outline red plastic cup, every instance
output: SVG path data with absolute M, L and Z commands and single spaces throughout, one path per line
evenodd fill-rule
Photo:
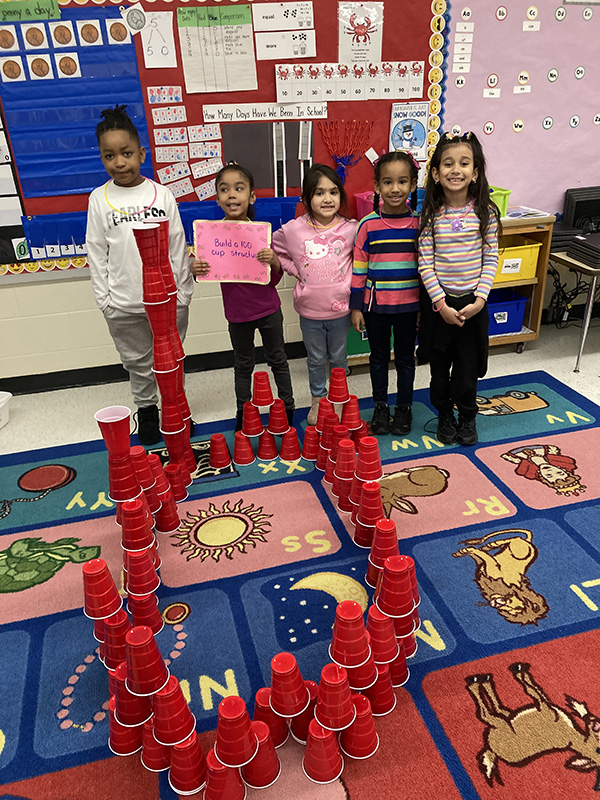
M 93 633 L 94 639 L 99 642 L 104 642 L 104 619 L 98 619 L 94 620 Z
M 172 494 L 175 501 L 177 503 L 184 501 L 188 497 L 188 493 L 184 483 L 181 470 L 180 465 L 176 464 L 167 464 L 164 469 L 166 475 L 169 482 Z
M 109 454 L 108 461 L 109 493 L 109 498 L 114 502 L 123 502 L 139 496 L 142 490 L 139 484 L 133 465 L 129 456 L 117 459 Z
M 332 449 L 334 434 L 334 429 L 339 423 L 339 419 L 336 413 L 330 413 L 325 416 L 323 430 L 320 442 L 321 446 L 328 451 Z
M 196 720 L 189 707 L 181 689 L 179 682 L 175 676 L 169 675 L 166 684 L 153 696 L 154 720 L 154 735 L 157 741 L 166 746 L 173 746 L 187 740 L 192 734 L 195 729 Z
M 111 406 L 100 409 L 93 415 L 98 424 L 104 441 L 109 454 L 115 458 L 124 458 L 129 455 L 130 441 L 130 423 L 131 411 L 128 407 L 122 406 Z
M 166 288 L 170 296 L 177 293 L 177 288 L 174 278 L 169 256 L 169 220 L 166 218 L 157 219 L 153 224 L 159 225 L 158 237 L 159 253 L 159 264 Z
M 361 420 L 360 427 L 352 431 L 352 439 L 358 447 L 361 440 L 365 437 L 369 435 L 368 430 L 368 425 L 365 420 Z
M 333 476 L 336 464 L 339 442 L 348 438 L 348 429 L 346 425 L 336 424 L 333 428 L 333 432 L 330 450 L 323 480 L 326 483 L 333 484 Z
M 149 627 L 156 636 L 164 627 L 164 619 L 158 607 L 158 602 L 155 594 L 151 593 L 147 595 L 141 596 L 128 595 L 128 599 L 127 606 L 132 618 L 133 626 L 138 626 L 143 625 Z
M 167 770 L 170 765 L 170 758 L 171 748 L 160 744 L 156 740 L 154 736 L 154 722 L 152 717 L 142 727 L 142 743 L 141 762 L 144 767 L 149 771 L 158 773 Z
M 367 621 L 367 631 L 370 636 L 370 643 L 373 656 L 376 663 L 380 664 L 393 662 L 397 658 L 399 651 L 394 626 L 394 620 L 379 610 L 376 605 L 371 605 L 368 610 Z
M 169 335 L 170 315 L 169 302 L 153 305 L 150 304 L 145 306 L 145 311 L 154 337 L 155 336 L 164 337 Z
M 349 395 L 349 401 L 343 405 L 341 422 L 352 432 L 361 428 L 362 421 L 360 417 L 360 412 L 358 398 L 356 395 Z
M 313 681 L 305 679 L 304 683 L 309 693 L 310 697 L 309 703 L 304 712 L 297 716 L 292 718 L 290 722 L 290 731 L 294 739 L 301 744 L 306 744 L 308 733 L 308 726 L 310 722 L 314 717 L 314 709 L 317 701 L 319 689 L 319 685 Z
M 375 754 L 379 747 L 379 738 L 376 730 L 370 702 L 366 696 L 361 694 L 355 694 L 352 699 L 356 710 L 356 717 L 352 725 L 340 733 L 340 748 L 344 754 L 354 759 L 361 760 L 369 758 Z
M 350 398 L 348 388 L 345 368 L 331 368 L 329 389 L 327 397 L 330 402 L 336 404 L 343 404 L 348 402 Z
M 171 752 L 171 760 L 168 778 L 171 788 L 177 793 L 185 795 L 194 794 L 202 789 L 206 782 L 206 760 L 195 730 L 185 741 L 172 747 Z
M 327 729 L 320 725 L 314 718 L 309 724 L 307 741 L 305 753 L 302 763 L 302 767 L 305 774 L 313 783 L 322 784 L 331 783 L 338 779 L 342 773 L 344 764 L 335 732 Z
M 325 397 L 320 397 L 319 402 L 317 421 L 315 426 L 318 433 L 323 434 L 324 426 L 325 417 L 329 414 L 335 414 L 334 407 L 332 403 Z
M 353 537 L 354 544 L 363 549 L 371 549 L 375 527 L 373 526 L 368 526 L 364 525 L 357 520 Z
M 160 457 L 155 453 L 147 454 L 147 460 L 156 482 L 155 487 L 157 494 L 159 497 L 170 488 L 162 464 Z
M 109 738 L 108 742 L 110 750 L 117 756 L 127 756 L 139 751 L 142 746 L 142 726 L 128 727 L 119 724 L 115 716 L 116 698 L 112 695 L 109 700 Z
M 104 662 L 107 669 L 112 670 L 116 669 L 126 659 L 126 649 L 125 638 L 128 631 L 131 627 L 131 623 L 127 614 L 122 607 L 118 612 L 107 618 L 104 622 Z
M 404 685 L 408 681 L 410 674 L 402 644 L 402 640 L 398 640 L 399 648 L 398 655 L 394 661 L 389 664 L 391 678 L 393 687 L 399 687 Z
M 83 565 L 84 614 L 91 619 L 105 619 L 116 613 L 122 606 L 122 600 L 106 563 L 103 559 L 98 558 L 89 561 Z
M 162 277 L 159 272 L 152 268 L 146 269 L 142 266 L 142 296 L 143 302 L 146 307 L 150 305 L 166 304 L 168 301 L 168 297 Z
M 146 626 L 135 626 L 126 634 L 126 653 L 127 673 L 126 686 L 131 693 L 144 696 L 155 694 L 163 688 L 169 679 L 169 671 L 165 664 L 151 629 Z
M 165 373 L 177 370 L 179 363 L 176 358 L 170 338 L 167 336 L 162 337 L 154 337 L 153 342 L 153 370 L 156 374 L 160 372 Z M 165 432 L 176 432 L 170 430 L 165 427 Z
M 414 632 L 406 637 L 402 637 L 401 640 L 403 645 L 403 649 L 406 659 L 412 658 L 416 654 L 418 647 L 418 643 Z
M 414 602 L 416 607 L 421 603 L 416 574 L 416 569 L 414 560 L 410 556 L 406 556 L 409 568 L 409 573 Z
M 357 512 L 360 503 L 360 499 L 364 482 L 357 477 L 355 472 L 352 479 L 352 485 L 350 495 L 350 500 L 355 507 Z M 355 523 L 356 521 L 356 515 L 357 514 L 353 513 L 352 522 Z
M 270 408 L 269 418 L 267 428 L 269 432 L 275 435 L 281 435 L 287 432 L 290 427 L 288 420 L 284 402 L 281 398 L 276 398 Z
M 245 800 L 246 794 L 246 789 L 238 769 L 230 768 L 223 765 L 217 758 L 212 748 L 206 755 L 206 765 L 207 769 L 206 786 L 204 800 Z
M 324 447 L 321 441 L 320 441 L 315 465 L 318 470 L 324 472 L 326 468 L 330 451 Z
M 160 430 L 162 434 L 169 433 L 173 434 L 183 432 L 186 428 L 186 424 L 183 419 L 177 400 L 167 400 L 163 398 L 161 410 L 161 419 Z
M 363 691 L 370 701 L 373 715 L 376 716 L 384 716 L 390 713 L 395 708 L 397 700 L 392 684 L 389 664 L 381 664 L 377 666 L 378 675 L 377 680 L 374 685 Z
M 253 376 L 252 404 L 258 408 L 269 407 L 273 404 L 274 400 L 268 374 L 266 371 L 256 371 Z
M 210 447 L 209 464 L 212 469 L 220 469 L 229 467 L 231 464 L 231 457 L 224 434 L 219 433 L 210 435 Z
M 233 461 L 236 466 L 245 466 L 254 463 L 255 457 L 251 441 L 242 431 L 236 431 L 234 437 L 234 452 Z
M 356 472 L 357 476 L 364 481 L 377 481 L 382 477 L 383 473 L 380 456 L 378 440 L 372 436 L 361 437 L 358 447 L 358 452 Z
M 159 225 L 156 223 L 142 222 L 134 222 L 131 227 L 143 264 L 150 266 L 154 266 L 158 267 L 159 259 Z
M 370 649 L 366 634 L 362 608 L 358 602 L 349 600 L 341 602 L 337 605 L 331 643 L 329 647 L 330 658 L 338 665 L 344 667 L 354 667 L 359 666 L 367 661 L 370 655 Z
M 125 561 L 127 572 L 127 591 L 129 595 L 142 596 L 149 594 L 156 591 L 160 585 L 160 579 L 155 569 L 151 553 L 148 549 L 138 552 L 133 552 L 125 551 Z
M 168 372 L 156 372 L 155 376 L 163 402 L 168 401 L 172 402 L 177 401 L 178 393 L 178 382 L 179 384 L 178 374 L 179 370 L 172 370 Z M 153 308 L 162 308 L 167 306 L 157 306 Z
M 109 697 L 116 696 L 116 687 L 115 670 L 108 670 L 108 677 Z
M 289 734 L 289 728 L 287 720 L 277 715 L 272 709 L 270 703 L 271 690 L 267 687 L 263 687 L 256 692 L 255 699 L 254 715 L 253 716 L 254 721 L 261 721 L 265 723 L 269 726 L 272 741 L 275 748 L 282 746 L 287 741 Z
M 315 718 L 322 727 L 335 731 L 340 731 L 347 727 L 353 722 L 356 712 L 352 702 L 352 697 L 346 669 L 334 663 L 324 665 L 322 670 L 317 701 L 315 707 Z
M 145 510 L 142 500 L 139 497 L 134 500 L 130 500 L 123 503 L 121 508 L 122 516 L 121 520 L 122 534 L 121 544 L 123 549 L 130 552 L 137 552 L 145 550 L 154 543 L 154 535 L 152 530 L 151 523 Z
M 156 512 L 155 517 L 156 525 L 155 529 L 157 534 L 168 534 L 176 532 L 179 528 L 181 522 L 179 517 L 175 500 L 170 489 L 169 489 L 160 496 L 162 504 L 160 509 Z
M 403 639 L 409 636 L 415 632 L 416 628 L 412 612 L 409 615 L 392 618 L 396 637 Z
M 182 416 L 184 420 L 187 424 L 187 434 L 191 439 L 191 433 L 189 429 L 190 425 L 191 416 L 192 416 L 190 407 L 187 398 L 187 396 L 183 390 L 179 390 L 176 397 Z M 184 368 L 182 366 L 179 371 L 181 372 Z
M 147 490 L 155 485 L 155 479 L 151 472 L 146 451 L 144 447 L 140 445 L 131 446 L 129 451 L 130 458 L 140 485 L 143 490 Z
M 132 694 L 126 687 L 127 668 L 126 664 L 123 660 L 114 670 L 116 707 L 115 705 L 115 717 L 118 723 L 126 727 L 136 727 L 142 725 L 152 717 L 153 713 L 151 699 L 148 697 L 142 697 Z
M 345 438 L 338 443 L 334 475 L 341 480 L 347 481 L 351 481 L 354 475 L 356 460 L 355 444 L 349 439 Z
M 414 606 L 410 584 L 409 567 L 405 556 L 399 555 L 386 558 L 384 565 L 381 583 L 376 599 L 376 604 L 381 611 L 391 617 L 411 616 Z
M 383 569 L 384 564 L 387 557 L 392 556 L 399 555 L 399 549 L 396 526 L 395 522 L 390 519 L 381 518 L 375 524 L 375 529 L 369 560 L 376 568 Z
M 368 562 L 366 575 L 365 576 L 365 583 L 369 586 L 373 588 L 377 586 L 379 580 L 380 574 L 383 570 L 377 567 L 369 560 Z
M 268 429 L 264 429 L 262 434 L 260 435 L 257 453 L 258 459 L 264 461 L 270 461 L 278 457 L 278 450 L 276 441 L 273 434 L 268 431 Z
M 316 461 L 319 450 L 319 442 L 320 436 L 315 426 L 309 426 L 305 429 L 302 452 L 302 458 L 309 461 Z
M 218 760 L 227 767 L 238 768 L 247 764 L 257 755 L 259 744 L 256 733 L 253 729 L 244 700 L 240 697 L 234 695 L 223 698 L 219 705 L 217 727 L 217 735 L 214 750 Z
M 245 402 L 243 410 L 242 433 L 246 436 L 250 437 L 259 436 L 263 431 L 263 425 L 258 408 L 250 402 Z
M 282 437 L 279 457 L 282 462 L 287 463 L 297 462 L 301 457 L 301 451 L 297 431 L 295 427 L 290 427 L 288 431 L 284 433 Z
M 334 475 L 334 481 L 338 481 L 338 493 L 337 491 L 338 501 L 337 508 L 344 513 L 352 513 L 353 505 L 349 498 L 352 480 L 345 480 L 337 479 Z
M 357 517 L 357 521 L 366 526 L 374 527 L 379 519 L 385 518 L 381 495 L 381 488 L 377 481 L 367 481 L 363 485 Z
M 418 608 L 413 609 L 412 617 L 414 625 L 414 632 L 418 631 L 421 627 L 421 622 L 419 614 Z
M 256 789 L 263 789 L 275 783 L 281 772 L 281 766 L 272 741 L 269 726 L 263 721 L 252 721 L 251 726 L 258 740 L 258 751 L 255 757 L 246 765 L 241 768 L 242 777 L 247 786 Z
M 271 707 L 275 713 L 284 718 L 291 718 L 299 715 L 306 709 L 310 702 L 310 694 L 305 684 L 295 658 L 290 652 L 280 652 L 271 659 L 271 692 L 270 701 Z
M 346 667 L 350 688 L 354 691 L 362 691 L 373 685 L 377 679 L 377 667 L 371 654 L 365 663 L 357 667 Z

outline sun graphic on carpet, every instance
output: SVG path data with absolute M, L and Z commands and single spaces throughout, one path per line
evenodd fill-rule
M 235 551 L 245 553 L 248 546 L 256 547 L 257 541 L 266 542 L 265 534 L 272 525 L 267 521 L 272 515 L 263 513 L 263 507 L 256 507 L 251 503 L 244 507 L 242 498 L 232 508 L 227 500 L 220 510 L 211 502 L 207 510 L 200 509 L 197 516 L 188 512 L 187 519 L 182 521 L 179 532 L 173 537 L 180 540 L 175 546 L 183 547 L 182 551 L 188 561 L 199 556 L 201 561 L 211 556 L 217 563 L 223 554 L 231 560 Z

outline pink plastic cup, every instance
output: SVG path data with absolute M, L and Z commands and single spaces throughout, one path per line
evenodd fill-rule
M 133 552 L 125 551 L 125 564 L 127 572 L 127 591 L 129 595 L 140 596 L 144 596 L 156 591 L 160 585 L 160 579 L 156 571 L 151 553 L 148 549 L 138 552 Z
M 372 757 L 379 748 L 379 738 L 376 730 L 370 702 L 366 696 L 361 694 L 355 694 L 352 699 L 356 709 L 356 717 L 352 725 L 340 733 L 340 748 L 344 754 L 354 759 L 363 760 Z
M 165 623 L 158 607 L 158 602 L 155 594 L 151 593 L 143 596 L 128 595 L 128 599 L 127 606 L 132 618 L 133 626 L 146 626 L 150 628 L 155 636 L 163 629 Z
M 310 701 L 310 694 L 305 684 L 295 658 L 291 653 L 281 652 L 274 656 L 271 661 L 271 695 L 270 699 L 271 707 L 275 713 L 284 718 L 290 718 L 300 715 L 307 707 Z
M 217 736 L 214 751 L 219 761 L 226 766 L 238 768 L 248 764 L 257 754 L 259 743 L 251 723 L 245 703 L 242 698 L 233 695 L 223 698 L 219 705 L 217 728 Z
M 229 467 L 231 464 L 231 457 L 224 434 L 217 433 L 210 436 L 210 445 L 209 464 L 212 469 L 220 469 Z
M 281 435 L 286 433 L 290 427 L 288 420 L 284 402 L 281 398 L 276 398 L 270 408 L 267 430 L 274 435 Z
M 314 719 L 310 722 L 308 729 L 308 735 L 305 753 L 302 763 L 302 767 L 305 774 L 313 783 L 322 784 L 331 783 L 338 779 L 342 773 L 344 765 L 343 759 L 339 748 L 337 736 L 334 731 L 326 729 Z
M 206 764 L 207 770 L 206 787 L 204 796 L 204 800 L 245 800 L 246 794 L 246 789 L 238 769 L 230 768 L 223 765 L 217 758 L 212 748 L 206 755 Z
M 321 434 L 323 433 L 325 417 L 329 414 L 335 414 L 334 407 L 332 403 L 325 397 L 321 397 L 319 401 L 317 421 L 315 426 L 318 433 Z
M 83 565 L 84 614 L 89 618 L 94 620 L 107 618 L 116 613 L 122 606 L 122 600 L 106 563 L 103 559 L 92 559 Z
M 119 756 L 127 756 L 137 752 L 142 748 L 142 726 L 128 727 L 119 724 L 115 716 L 116 698 L 112 695 L 109 701 L 109 747 L 113 754 Z
M 274 400 L 268 374 L 266 371 L 256 371 L 253 376 L 252 404 L 258 408 L 263 408 L 270 407 L 273 403 Z
M 183 742 L 173 746 L 171 750 L 171 758 L 168 778 L 171 788 L 177 793 L 185 795 L 198 793 L 206 784 L 206 760 L 198 738 L 194 730 L 191 735 Z
M 107 618 L 104 622 L 104 662 L 107 669 L 116 669 L 121 662 L 124 662 L 126 657 L 126 647 L 125 638 L 128 631 L 131 627 L 131 623 L 127 614 L 122 607 L 118 612 Z
M 350 397 L 348 389 L 346 373 L 344 368 L 331 368 L 329 389 L 327 397 L 330 402 L 336 404 L 341 404 L 349 402 Z
M 360 412 L 358 398 L 356 395 L 350 395 L 348 402 L 343 405 L 342 416 L 341 422 L 346 425 L 351 432 L 361 428 L 362 421 L 360 417 Z
M 187 740 L 195 729 L 196 720 L 189 707 L 181 689 L 178 679 L 174 675 L 169 675 L 166 684 L 153 696 L 154 720 L 154 735 L 157 741 L 166 746 L 173 746 Z
M 364 692 L 368 698 L 371 704 L 372 712 L 374 716 L 384 716 L 390 713 L 395 708 L 397 700 L 392 684 L 389 664 L 382 664 L 377 666 L 378 675 L 376 683 Z
M 243 409 L 242 432 L 245 436 L 251 437 L 258 436 L 263 432 L 263 425 L 258 408 L 250 402 L 246 402 Z
M 169 679 L 169 671 L 165 664 L 151 629 L 146 626 L 136 626 L 129 631 L 126 636 L 126 652 L 127 674 L 126 684 L 129 691 L 134 694 L 143 696 L 155 694 L 163 688 Z
M 361 437 L 358 447 L 358 452 L 356 473 L 359 478 L 364 481 L 377 481 L 382 477 L 383 473 L 381 463 L 378 440 L 372 436 Z
M 104 441 L 109 454 L 115 458 L 123 458 L 129 455 L 130 441 L 130 423 L 131 411 L 128 407 L 122 406 L 112 406 L 101 409 L 93 415 L 98 424 Z
M 357 602 L 348 600 L 337 604 L 331 643 L 329 649 L 330 658 L 338 665 L 344 667 L 356 667 L 366 662 L 370 655 L 370 648 L 368 642 L 364 623 L 362 607 Z
M 379 610 L 376 605 L 371 605 L 368 610 L 367 623 L 367 630 L 370 636 L 370 643 L 373 656 L 376 663 L 380 664 L 393 662 L 398 655 L 399 649 L 396 639 L 394 624 L 394 620 Z
M 315 708 L 315 718 L 321 726 L 330 730 L 339 731 L 349 726 L 354 719 L 356 712 L 352 703 L 350 686 L 346 669 L 330 662 L 322 668 L 317 701 Z
M 269 726 L 263 721 L 252 721 L 251 726 L 258 740 L 258 750 L 256 756 L 247 764 L 241 768 L 242 777 L 247 786 L 256 789 L 263 789 L 275 783 L 281 772 L 281 766 L 272 741 Z
M 142 697 L 134 695 L 128 690 L 126 685 L 127 669 L 126 662 L 121 662 L 114 671 L 116 704 L 115 709 L 115 717 L 119 724 L 126 727 L 136 727 L 142 725 L 151 718 L 153 713 L 151 699 L 148 697 Z
M 277 715 L 272 709 L 270 703 L 271 690 L 267 687 L 262 687 L 256 693 L 253 721 L 261 721 L 265 723 L 269 726 L 272 741 L 275 748 L 282 746 L 287 740 L 289 736 L 289 728 L 287 720 Z
M 320 436 L 315 426 L 309 426 L 305 429 L 302 452 L 302 458 L 309 461 L 316 461 L 319 450 L 319 442 Z
M 149 771 L 158 773 L 167 770 L 170 765 L 170 758 L 171 748 L 160 744 L 156 740 L 154 736 L 154 722 L 152 717 L 142 727 L 142 743 L 141 762 L 144 767 Z
M 305 680 L 304 683 L 309 693 L 310 697 L 309 703 L 304 712 L 297 716 L 292 718 L 290 722 L 290 731 L 294 739 L 301 744 L 306 744 L 308 733 L 308 726 L 310 722 L 314 717 L 314 710 L 317 700 L 319 687 L 316 682 L 309 680 Z

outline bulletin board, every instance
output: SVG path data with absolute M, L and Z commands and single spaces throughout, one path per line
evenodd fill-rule
M 85 212 L 90 189 L 106 180 L 97 153 L 94 132 L 102 108 L 125 101 L 149 153 L 145 173 L 168 184 L 181 204 L 214 198 L 214 176 L 221 162 L 235 159 L 258 171 L 258 196 L 299 195 L 303 166 L 314 160 L 334 165 L 319 123 L 338 124 L 342 151 L 346 124 L 373 125 L 364 145 L 379 154 L 390 147 L 390 119 L 393 102 L 424 109 L 425 150 L 435 144 L 443 103 L 443 52 L 446 42 L 445 0 L 421 3 L 413 0 L 366 0 L 362 3 L 319 0 L 201 3 L 195 5 L 157 0 L 137 3 L 147 16 L 145 29 L 121 41 L 110 40 L 111 25 L 131 8 L 114 3 L 58 3 L 60 20 L 53 18 L 41 22 L 49 41 L 57 24 L 68 24 L 74 37 L 70 51 L 81 80 L 32 81 L 31 52 L 25 51 L 23 23 L 12 23 L 18 44 L 23 83 L 2 79 L 0 95 L 7 114 L 7 134 L 11 138 L 25 213 L 31 215 Z M 348 169 L 346 188 L 349 196 L 372 189 L 373 167 L 363 156 Z M 61 146 L 46 147 L 48 158 L 63 160 L 65 167 L 32 181 L 30 165 L 43 163 L 44 137 L 59 130 Z M 305 75 L 305 94 L 283 99 L 276 78 L 281 68 Z M 351 80 L 347 95 L 324 95 L 325 68 L 340 70 L 336 78 Z M 273 21 L 256 26 L 252 5 L 273 6 Z M 103 49 L 84 39 L 85 21 L 96 24 Z M 38 127 L 32 148 L 32 120 L 20 114 L 26 96 L 30 109 L 38 105 L 35 121 Z M 70 165 L 81 158 L 88 176 L 83 183 L 69 175 Z M 50 40 L 46 51 L 40 54 L 56 72 L 59 65 Z M 286 182 L 279 180 L 277 154 L 284 148 Z M 0 69 L 3 58 L 12 55 L 0 51 Z M 199 54 L 198 41 L 207 47 Z
M 574 2 L 545 0 L 534 5 L 526 0 L 507 0 L 503 3 L 468 2 L 452 3 L 451 11 L 446 93 L 446 129 L 474 130 L 482 139 L 492 184 L 512 190 L 509 204 L 528 206 L 552 213 L 563 211 L 565 189 L 600 184 L 600 112 L 598 43 L 600 39 L 600 3 L 596 0 Z

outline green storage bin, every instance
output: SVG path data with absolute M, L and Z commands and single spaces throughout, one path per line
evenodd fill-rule
M 506 217 L 507 214 L 509 198 L 512 190 L 502 188 L 494 186 L 490 186 L 490 198 L 495 203 L 499 210 L 501 217 Z

